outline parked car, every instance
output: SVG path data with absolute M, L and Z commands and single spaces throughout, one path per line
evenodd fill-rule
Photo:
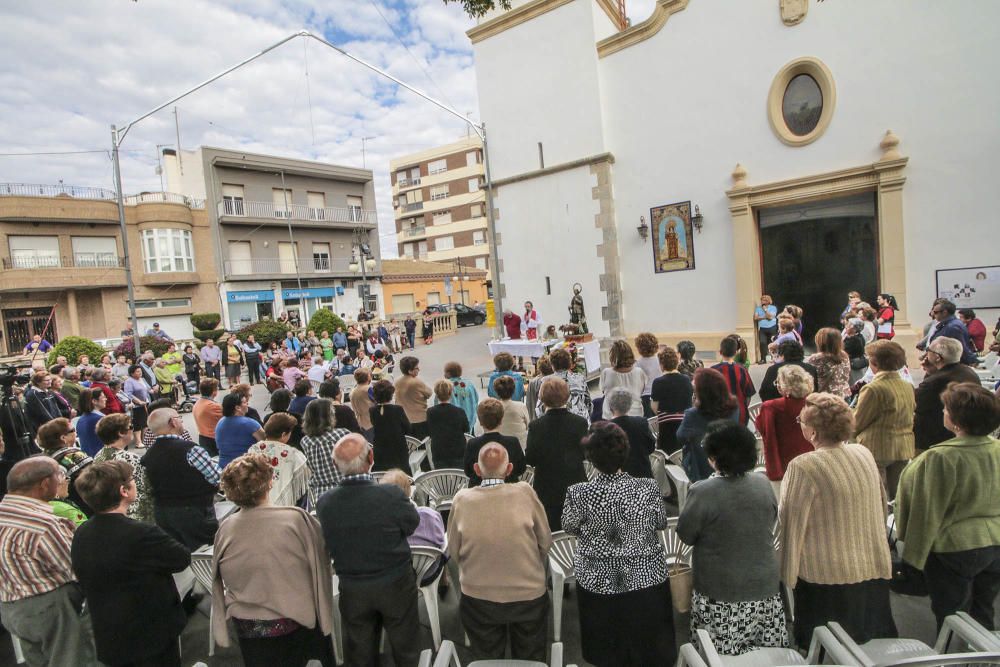
M 434 304 L 427 307 L 433 313 L 439 313 L 446 314 L 454 310 L 456 314 L 458 327 L 473 325 L 480 325 L 484 323 L 486 318 L 484 313 L 460 303 L 458 304 Z

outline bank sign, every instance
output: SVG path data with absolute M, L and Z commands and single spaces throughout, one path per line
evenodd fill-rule
M 227 301 L 231 303 L 252 302 L 274 302 L 274 290 L 258 290 L 256 291 L 249 291 L 227 292 Z

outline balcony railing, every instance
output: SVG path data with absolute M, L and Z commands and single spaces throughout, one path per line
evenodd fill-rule
M 68 268 L 121 268 L 125 267 L 124 258 L 114 254 L 98 253 L 76 253 L 71 257 L 51 255 L 18 255 L 3 259 L 3 269 L 8 270 L 22 270 Z
M 285 274 L 293 276 L 297 273 L 294 260 L 277 258 L 230 259 L 224 262 L 226 274 L 231 276 L 263 274 Z M 349 273 L 350 258 L 310 258 L 298 260 L 298 274 L 303 275 L 308 275 L 330 273 Z
M 327 207 L 319 208 L 296 204 L 283 205 L 266 202 L 247 201 L 240 199 L 227 199 L 218 203 L 218 216 L 284 219 L 307 221 L 319 221 L 335 223 L 352 223 L 377 224 L 377 215 L 375 210 L 366 210 L 356 207 Z
M 417 202 L 408 203 L 404 204 L 401 208 L 407 212 L 419 210 L 423 208 L 423 201 Z
M 416 226 L 405 229 L 404 235 L 408 237 L 412 237 L 421 236 L 426 234 L 426 226 Z
M 68 197 L 79 199 L 114 201 L 116 197 L 114 190 L 102 188 L 66 185 L 62 184 L 54 185 L 14 183 L 1 183 L 0 188 L 0 196 L 55 197 Z M 194 208 L 201 209 L 205 207 L 205 201 L 201 199 L 194 199 L 181 194 L 164 192 L 146 192 L 124 197 L 125 205 L 133 205 L 150 202 L 163 202 L 184 204 Z

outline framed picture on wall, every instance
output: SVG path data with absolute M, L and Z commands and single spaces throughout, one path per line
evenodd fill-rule
M 651 230 L 653 239 L 654 269 L 656 273 L 695 269 L 695 260 L 690 201 L 654 207 L 650 209 Z
M 936 270 L 937 297 L 950 299 L 959 308 L 1000 308 L 1000 265 Z

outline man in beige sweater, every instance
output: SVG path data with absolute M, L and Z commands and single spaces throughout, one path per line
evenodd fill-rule
M 454 498 L 448 525 L 449 552 L 458 561 L 461 589 L 460 616 L 469 638 L 474 659 L 503 659 L 509 630 L 513 659 L 546 661 L 548 598 L 545 575 L 545 562 L 552 542 L 550 527 L 542 505 L 532 488 L 526 483 L 505 484 L 504 479 L 513 471 L 506 449 L 497 443 L 489 443 L 481 449 L 474 470 L 483 480 L 482 485 L 460 491 Z

